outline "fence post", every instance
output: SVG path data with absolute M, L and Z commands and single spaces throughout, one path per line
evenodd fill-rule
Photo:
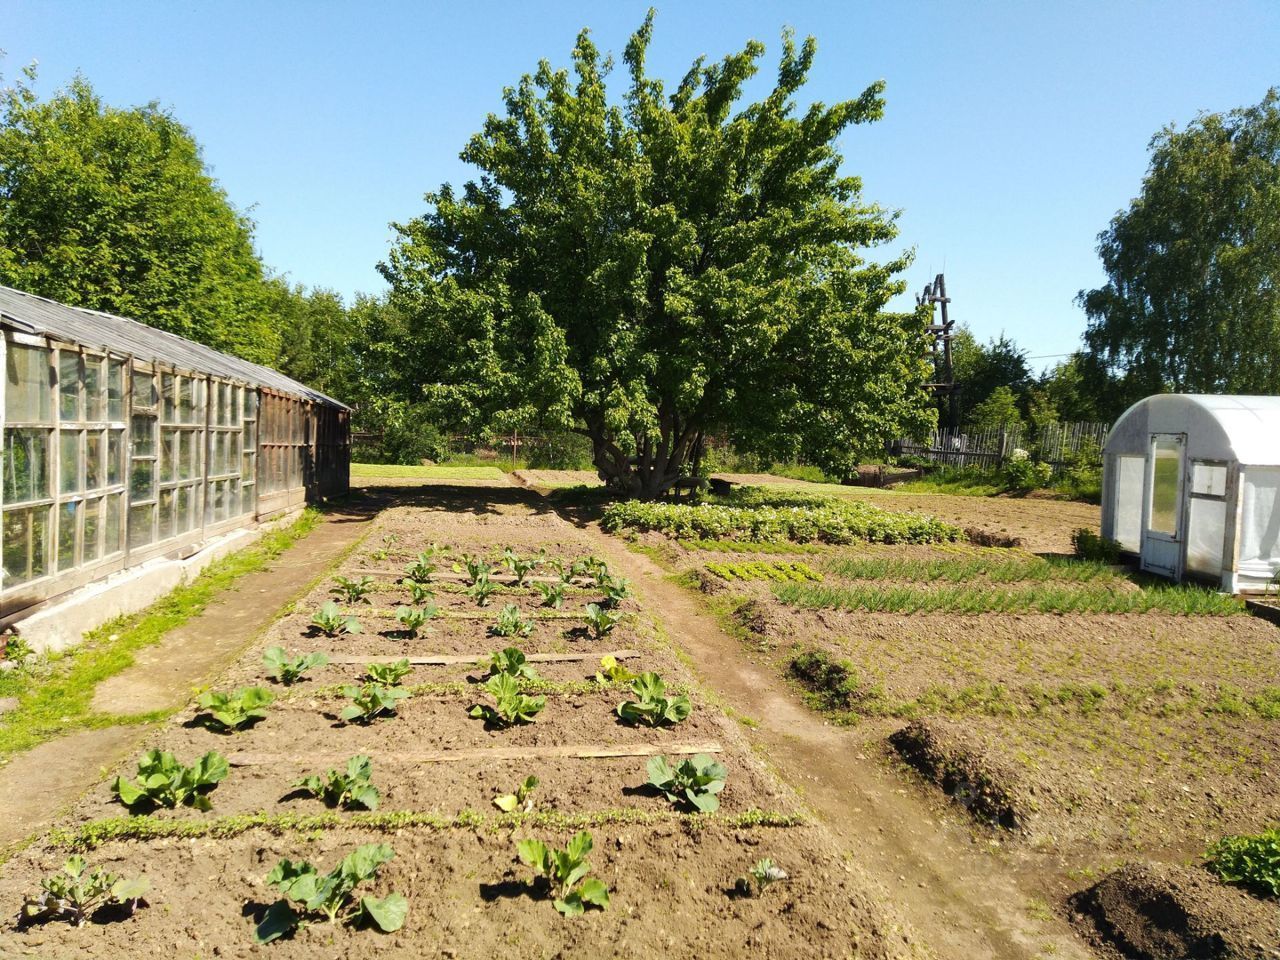
M 998 464 L 1003 464 L 1006 458 L 1006 445 L 1007 439 L 1006 426 L 1002 423 L 999 428 L 998 448 Z

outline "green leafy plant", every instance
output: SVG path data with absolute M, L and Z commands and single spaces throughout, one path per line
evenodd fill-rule
M 424 552 L 419 554 L 412 562 L 405 567 L 406 578 L 411 581 L 425 584 L 438 568 L 438 564 L 431 553 Z
M 1236 835 L 1224 837 L 1211 847 L 1206 855 L 1208 868 L 1225 882 L 1242 886 L 1261 896 L 1280 897 L 1280 828 L 1273 828 L 1256 835 Z
M 618 607 L 622 602 L 630 596 L 630 582 L 625 578 L 609 576 L 599 585 L 604 594 L 602 605 L 611 609 Z
M 395 714 L 399 702 L 410 695 L 408 691 L 398 687 L 389 687 L 377 682 L 369 682 L 361 685 L 349 685 L 343 688 L 343 692 L 352 702 L 340 712 L 340 719 L 346 722 L 368 723 L 377 718 Z
M 686 719 L 692 710 L 688 696 L 682 695 L 667 698 L 665 684 L 656 673 L 646 671 L 631 681 L 631 688 L 636 699 L 623 702 L 617 708 L 617 715 L 628 723 L 639 723 L 654 727 L 664 724 L 677 724 Z
M 711 813 L 719 808 L 718 794 L 724 789 L 726 774 L 725 768 L 706 754 L 698 754 L 673 766 L 665 756 L 653 756 L 647 763 L 649 784 L 663 793 L 672 804 L 686 805 L 700 812 Z
M 738 895 L 745 896 L 761 896 L 768 887 L 774 883 L 789 879 L 788 874 L 781 868 L 775 865 L 771 859 L 766 858 L 758 861 L 753 867 L 749 869 L 746 876 L 738 878 L 735 884 L 735 890 Z
M 330 591 L 349 604 L 364 602 L 369 603 L 368 596 L 373 590 L 375 582 L 371 576 L 363 576 L 357 579 L 340 576 L 336 576 Z
M 509 603 L 501 609 L 495 623 L 489 626 L 488 631 L 491 636 L 508 638 L 517 637 L 527 637 L 532 633 L 534 626 L 533 622 L 524 618 L 518 606 Z
M 334 637 L 345 634 L 357 634 L 363 632 L 362 626 L 356 617 L 341 614 L 335 601 L 330 600 L 325 602 L 312 618 L 311 625 L 319 630 L 327 636 Z
M 491 580 L 487 572 L 482 572 L 466 590 L 467 596 L 475 600 L 479 606 L 487 606 L 492 595 L 499 589 L 498 585 Z
M 109 905 L 124 906 L 130 914 L 144 903 L 143 898 L 151 885 L 145 876 L 127 879 L 100 869 L 89 870 L 83 856 L 75 855 L 67 860 L 59 871 L 42 879 L 40 893 L 23 902 L 22 918 L 39 922 L 64 920 L 78 927 L 101 907 Z
M 438 613 L 438 608 L 434 604 L 424 607 L 416 607 L 400 606 L 395 613 L 395 618 L 409 637 L 416 638 L 421 630 L 429 620 L 433 619 Z
M 533 808 L 532 794 L 539 785 L 540 781 L 537 777 L 531 775 L 518 785 L 514 793 L 500 795 L 493 798 L 493 804 L 500 810 L 507 813 L 522 812 L 530 812 Z
M 500 673 L 490 677 L 483 686 L 495 701 L 493 706 L 478 704 L 471 708 L 469 715 L 474 718 L 484 719 L 486 726 L 502 728 L 514 725 L 533 722 L 534 717 L 545 707 L 545 696 L 527 696 L 520 692 L 518 681 L 508 673 Z
M 111 789 L 124 805 L 131 808 L 144 803 L 169 808 L 188 805 L 204 812 L 212 808 L 207 793 L 229 775 L 228 761 L 216 751 L 210 751 L 190 766 L 183 766 L 172 753 L 152 749 L 143 754 L 138 763 L 136 784 L 119 775 L 112 783 Z
M 329 662 L 328 656 L 322 652 L 314 652 L 290 658 L 283 647 L 275 646 L 265 650 L 263 659 L 267 677 L 287 686 L 299 681 L 313 668 L 325 665 Z
M 492 571 L 492 566 L 490 562 L 478 555 L 464 554 L 461 558 L 461 562 L 452 565 L 453 572 L 465 573 L 469 584 L 475 584 L 483 578 L 487 580 Z
M 510 548 L 505 548 L 502 558 L 502 563 L 515 579 L 515 583 L 518 587 L 523 584 L 527 577 L 545 562 L 545 550 L 532 557 L 521 557 Z
M 331 923 L 370 924 L 386 934 L 400 929 L 407 915 L 408 904 L 403 895 L 393 892 L 382 898 L 367 896 L 355 897 L 354 892 L 359 885 L 375 879 L 380 868 L 394 857 L 394 850 L 387 844 L 366 844 L 355 849 L 327 874 L 321 875 L 315 867 L 304 861 L 280 860 L 265 878 L 265 883 L 282 891 L 284 898 L 271 905 L 255 930 L 255 942 L 268 943 L 290 934 L 308 919 L 308 915 L 323 916 Z
M 606 655 L 600 660 L 601 670 L 596 673 L 595 680 L 602 685 L 609 684 L 628 683 L 637 679 L 639 675 L 628 670 L 619 664 L 618 660 L 612 655 Z
M 532 868 L 536 877 L 544 877 L 549 886 L 555 908 L 566 917 L 579 916 L 591 905 L 604 909 L 609 905 L 609 888 L 601 881 L 587 875 L 590 869 L 586 859 L 594 846 L 590 833 L 583 831 L 572 838 L 565 850 L 557 850 L 536 839 L 519 840 L 517 851 L 521 861 Z
M 517 679 L 538 680 L 539 676 L 533 666 L 527 662 L 527 657 L 519 648 L 509 647 L 502 650 L 490 653 L 486 658 L 480 661 L 478 665 L 487 668 L 486 677 L 490 677 L 505 674 Z
M 34 651 L 24 638 L 17 634 L 11 633 L 0 637 L 0 660 L 18 664 L 22 664 L 33 655 Z
M 593 555 L 590 555 L 575 562 L 574 566 L 576 575 L 592 579 L 596 587 L 601 588 L 610 580 L 611 575 L 607 562 Z
M 542 597 L 542 606 L 560 610 L 564 602 L 566 594 L 566 586 L 563 582 L 553 584 L 535 583 L 534 587 Z
M 258 686 L 237 688 L 231 693 L 216 691 L 206 691 L 197 698 L 197 705 L 202 709 L 206 724 L 217 730 L 229 732 L 244 728 L 266 717 L 266 708 L 275 698 L 268 689 Z
M 380 791 L 371 783 L 372 769 L 371 759 L 365 755 L 355 755 L 347 761 L 345 771 L 329 770 L 324 776 L 312 775 L 295 782 L 293 786 L 302 789 L 323 802 L 327 807 L 340 807 L 344 809 L 362 808 L 371 811 L 376 810 L 380 799 Z
M 411 602 L 415 605 L 425 605 L 434 595 L 434 591 L 427 583 L 406 577 L 402 579 L 401 583 L 409 591 Z
M 1076 557 L 1085 560 L 1114 565 L 1120 563 L 1123 547 L 1119 542 L 1106 538 L 1087 528 L 1082 527 L 1074 530 L 1071 536 L 1073 551 Z
M 586 605 L 584 618 L 596 639 L 602 639 L 608 636 L 616 627 L 623 617 L 622 613 L 597 604 L 592 603 Z
M 407 658 L 402 659 L 391 663 L 369 663 L 366 668 L 366 677 L 375 684 L 382 684 L 388 686 L 397 686 L 413 670 Z

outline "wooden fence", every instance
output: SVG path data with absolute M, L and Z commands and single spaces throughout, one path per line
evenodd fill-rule
M 944 429 L 937 430 L 923 442 L 902 439 L 893 445 L 893 452 L 899 456 L 921 457 L 936 463 L 959 468 L 970 467 L 993 469 L 999 466 L 1017 449 L 1025 449 L 1034 458 L 1050 464 L 1056 472 L 1069 465 L 1082 462 L 1101 463 L 1102 450 L 1109 428 L 1107 423 L 1052 423 L 1034 431 L 1016 425 L 965 431 Z

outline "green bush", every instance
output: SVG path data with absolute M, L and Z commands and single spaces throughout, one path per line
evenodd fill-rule
M 1119 564 L 1123 547 L 1117 541 L 1105 538 L 1087 528 L 1077 528 L 1072 534 L 1072 546 L 1075 554 L 1079 559 L 1110 564 Z
M 1025 450 L 1015 449 L 1010 457 L 1006 460 L 1001 469 L 1001 476 L 1009 489 L 1018 492 L 1027 492 L 1044 487 L 1052 480 L 1052 468 L 1049 464 L 1033 460 Z
M 1244 835 L 1228 836 L 1217 842 L 1206 854 L 1209 869 L 1225 882 L 1243 886 L 1260 895 L 1280 898 L 1280 828 L 1273 828 L 1256 835 Z
M 747 490 L 726 499 L 737 506 L 720 502 L 695 505 L 635 502 L 616 503 L 606 509 L 600 523 L 608 533 L 624 530 L 655 531 L 672 538 L 688 540 L 729 539 L 762 542 L 789 540 L 799 542 L 819 541 L 838 544 L 860 541 L 887 543 L 928 543 L 961 540 L 960 529 L 929 516 L 887 511 L 860 501 L 837 499 L 806 494 L 761 495 Z

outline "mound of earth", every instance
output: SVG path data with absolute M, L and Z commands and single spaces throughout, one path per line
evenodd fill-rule
M 1205 871 L 1161 864 L 1131 864 L 1109 874 L 1094 886 L 1078 894 L 1073 905 L 1092 935 L 1127 956 L 1148 960 L 1259 960 L 1280 957 L 1280 934 L 1275 903 L 1267 904 L 1240 889 L 1224 885 Z

